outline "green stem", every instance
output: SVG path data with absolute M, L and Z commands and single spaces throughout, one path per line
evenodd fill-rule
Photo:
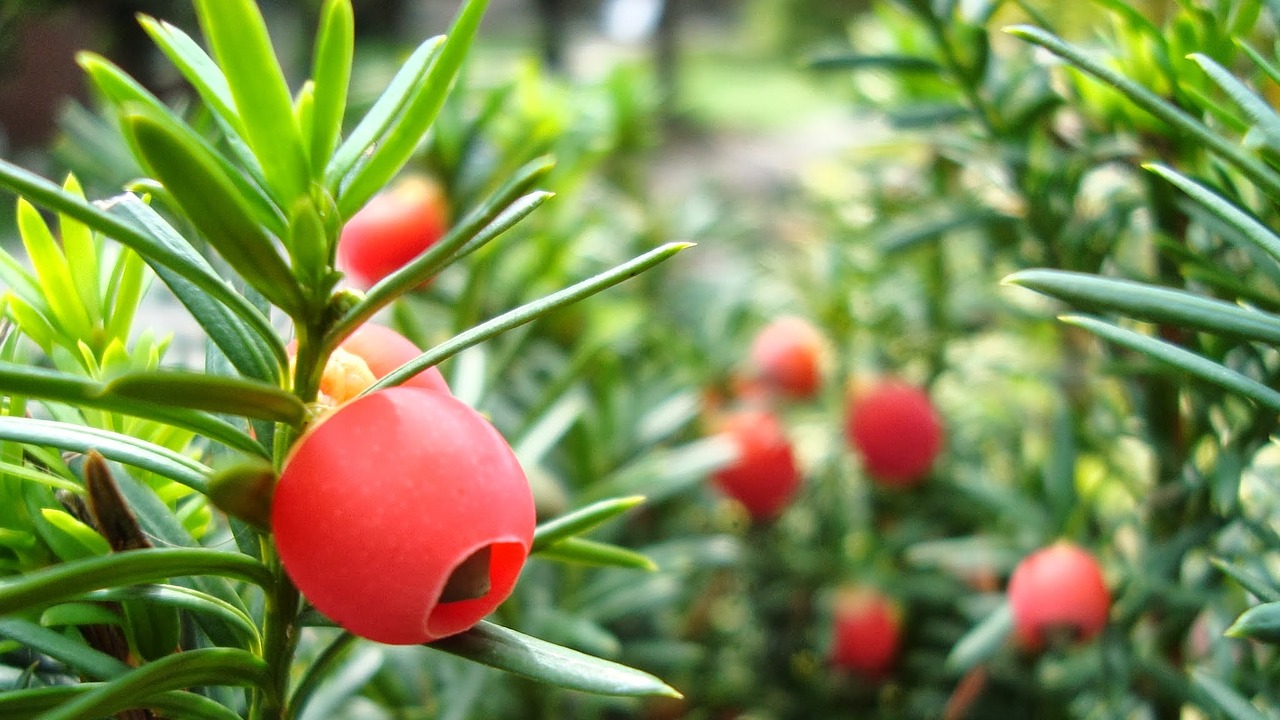
M 1156 460 L 1154 492 L 1150 494 L 1150 519 L 1153 547 L 1161 547 L 1179 532 L 1186 519 L 1188 508 L 1196 504 L 1203 490 L 1189 491 L 1182 483 L 1182 472 L 1188 453 L 1184 414 L 1180 407 L 1178 386 L 1170 377 L 1154 374 L 1145 379 L 1140 391 L 1145 395 L 1144 409 Z M 1157 610 L 1156 618 L 1156 639 L 1159 655 L 1172 668 L 1184 667 L 1183 650 L 1191 618 L 1168 607 Z M 1189 222 L 1172 201 L 1168 187 L 1149 180 L 1148 185 L 1156 227 L 1168 238 L 1185 243 Z M 1157 693 L 1153 699 L 1155 715 L 1159 720 L 1175 720 L 1181 716 L 1183 699 Z M 1183 283 L 1179 267 L 1162 252 L 1155 258 L 1160 284 L 1176 287 Z M 1172 585 L 1179 584 L 1181 559 L 1166 565 L 1168 572 L 1161 580 Z M 1172 334 L 1167 339 L 1180 345 L 1184 344 L 1177 328 L 1160 328 Z
M 962 61 L 947 30 L 954 26 L 951 21 L 939 17 L 930 9 L 922 13 L 939 49 L 944 64 L 979 121 L 988 137 L 995 139 L 1001 137 L 996 120 L 996 116 L 981 95 L 980 88 L 975 81 L 974 73 Z
M 296 621 L 300 605 L 300 596 L 296 588 L 286 574 L 270 540 L 263 538 L 263 557 L 276 579 L 271 591 L 267 594 L 264 612 L 264 634 L 263 657 L 268 669 L 268 679 L 256 699 L 250 713 L 250 720 L 280 720 L 285 717 L 289 672 L 297 640 Z
M 268 679 L 251 704 L 249 720 L 282 720 L 288 716 L 289 673 L 296 648 L 299 630 L 298 619 L 301 606 L 300 593 L 285 571 L 270 535 L 261 539 L 262 560 L 271 572 L 274 581 L 266 595 L 263 613 L 263 657 L 268 669 Z M 324 320 L 297 323 L 297 343 L 293 384 L 293 392 L 305 404 L 313 403 L 317 398 L 328 352 L 323 346 Z M 281 427 L 276 431 L 273 456 L 277 470 L 282 469 L 289 452 L 304 428 Z M 311 313 L 313 318 L 324 317 L 322 312 Z

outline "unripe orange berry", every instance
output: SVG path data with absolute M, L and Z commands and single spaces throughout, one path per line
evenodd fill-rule
M 469 629 L 492 611 L 510 594 L 530 549 L 535 524 L 534 505 L 528 482 L 509 445 L 482 416 L 449 394 L 412 387 L 396 387 L 372 393 L 340 406 L 301 438 L 285 464 L 273 497 L 271 523 L 279 556 L 289 577 L 318 610 L 355 635 L 389 644 L 425 643 Z
M 897 659 L 900 642 L 900 621 L 898 609 L 885 596 L 874 590 L 866 588 L 845 588 L 838 592 L 833 610 L 832 641 L 830 659 L 836 667 L 857 672 L 871 679 L 878 679 L 890 670 Z
M 781 424 L 774 415 L 764 409 L 745 409 L 732 413 L 720 421 L 719 430 L 734 442 L 738 450 L 738 457 L 733 463 L 718 470 L 713 477 L 714 482 L 724 494 L 739 501 L 755 520 L 768 520 L 778 515 L 790 503 L 800 486 L 802 480 L 791 445 Z
M 1096 636 L 1106 624 L 1110 605 L 1110 595 L 1100 567 L 1096 559 L 1085 550 L 1071 543 L 1061 541 L 1029 555 L 1015 568 L 1008 585 L 1008 597 L 1013 615 L 1017 637 L 1023 647 L 1035 651 L 1044 648 L 1047 639 L 1065 632 L 1077 640 L 1084 641 Z
M 853 393 L 846 423 L 846 435 L 851 445 L 861 458 L 864 468 L 873 479 L 889 485 L 908 486 L 918 483 L 930 471 L 944 444 L 944 430 L 939 416 L 926 393 L 921 389 L 898 380 L 887 380 Z

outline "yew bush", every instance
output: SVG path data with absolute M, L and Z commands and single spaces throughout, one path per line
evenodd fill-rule
M 142 176 L 121 194 L 91 201 L 75 177 L 59 185 L 3 162 L 0 185 L 16 193 L 23 256 L 0 260 L 7 332 L 0 337 L 0 601 L 5 717 L 99 717 L 139 708 L 166 717 L 743 718 L 1265 717 L 1276 704 L 1275 450 L 1279 291 L 1276 9 L 1250 0 L 1053 8 L 1032 2 L 883 0 L 849 12 L 848 47 L 805 50 L 804 62 L 867 123 L 771 201 L 693 197 L 663 216 L 642 169 L 654 128 L 637 74 L 619 70 L 582 95 L 537 71 L 448 93 L 484 8 L 469 2 L 448 36 L 420 44 L 363 114 L 345 107 L 353 47 L 349 4 L 325 2 L 308 84 L 287 86 L 252 2 L 197 2 L 204 43 L 149 17 L 142 24 L 198 95 L 199 117 L 188 120 L 97 55 L 80 59 L 108 115 L 105 127 Z M 428 175 L 446 190 L 426 236 L 379 235 L 367 270 L 341 249 L 400 177 Z M 209 339 L 201 369 L 168 367 L 168 337 L 134 326 L 138 301 L 157 277 Z M 652 244 L 670 234 L 720 246 L 705 266 L 674 276 L 640 273 L 685 246 Z M 778 225 L 744 228 L 751 207 Z

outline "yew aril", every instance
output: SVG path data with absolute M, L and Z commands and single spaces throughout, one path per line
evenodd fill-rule
M 449 394 L 412 387 L 396 387 L 368 394 L 340 406 L 301 438 L 287 460 L 274 494 L 271 521 L 279 556 L 289 577 L 318 610 L 355 635 L 389 644 L 419 644 L 455 634 L 473 626 L 510 595 L 530 548 L 535 525 L 534 503 L 528 482 L 509 445 L 481 415 Z
M 923 480 L 932 467 L 944 444 L 944 431 L 941 419 L 924 389 L 896 379 L 889 379 L 861 387 L 853 393 L 846 422 L 846 437 L 861 459 L 866 472 L 875 480 L 890 486 L 912 486 Z
M 735 444 L 738 454 L 734 462 L 718 470 L 713 477 L 715 485 L 726 495 L 741 503 L 754 520 L 768 520 L 776 516 L 789 505 L 802 483 L 802 479 L 791 444 L 779 420 L 769 411 L 759 408 L 748 408 L 733 412 L 719 420 L 717 429 Z
M 375 378 L 380 379 L 421 354 L 421 350 L 412 342 L 396 331 L 384 326 L 366 322 L 340 344 L 339 348 L 361 359 Z M 440 371 L 435 367 L 431 367 L 409 379 L 402 386 L 414 387 L 449 392 L 449 387 Z
M 412 342 L 394 330 L 374 323 L 365 323 L 348 336 L 331 355 L 322 374 L 319 390 L 325 405 L 336 406 L 353 399 L 375 382 L 421 354 L 421 350 Z M 450 389 L 441 372 L 435 367 L 430 367 L 406 381 L 401 386 L 415 387 L 449 393 Z M 296 352 L 296 343 L 291 342 L 287 349 L 291 359 Z
M 895 604 L 877 590 L 859 587 L 841 589 L 836 595 L 832 618 L 830 661 L 835 667 L 859 673 L 869 679 L 879 679 L 890 671 L 897 659 L 901 638 L 900 612 Z
M 1016 636 L 1023 647 L 1034 652 L 1043 649 L 1050 640 L 1065 638 L 1084 641 L 1095 637 L 1107 623 L 1111 598 L 1099 563 L 1089 552 L 1071 543 L 1061 541 L 1025 557 L 1011 575 L 1007 593 L 1014 620 Z
M 338 266 L 360 287 L 369 287 L 402 267 L 440 240 L 449 229 L 449 212 L 443 189 L 437 182 L 423 175 L 411 175 L 403 178 L 391 187 L 375 196 L 346 222 L 340 236 L 337 251 Z
M 780 395 L 794 399 L 805 399 L 813 397 L 822 385 L 821 358 L 824 345 L 823 338 L 816 328 L 805 319 L 794 316 L 785 316 L 770 323 L 756 335 L 751 346 L 750 356 L 752 365 L 766 386 Z

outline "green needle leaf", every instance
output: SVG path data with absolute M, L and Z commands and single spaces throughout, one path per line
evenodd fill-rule
M 487 5 L 487 0 L 468 0 L 461 10 L 424 80 L 415 87 L 401 113 L 395 116 L 385 132 L 372 147 L 367 162 L 357 168 L 350 180 L 337 195 L 341 217 L 349 217 L 390 181 L 408 161 L 440 111 L 472 43 Z
M 1191 674 L 1192 684 L 1216 709 L 1221 711 L 1229 720 L 1268 720 L 1268 715 L 1259 710 L 1256 706 L 1226 683 L 1199 670 L 1193 670 Z
M 10 690 L 0 694 L 0 715 L 9 720 L 46 720 L 48 712 L 71 701 L 85 696 L 103 687 L 106 683 L 82 683 L 75 685 L 67 685 L 18 690 Z M 153 695 L 139 700 L 142 706 L 155 710 L 167 717 L 189 720 L 242 720 L 240 715 L 213 700 L 188 691 L 171 691 Z
M 945 667 L 951 672 L 964 673 L 993 656 L 1003 647 L 1014 626 L 1012 611 L 1008 602 L 1002 602 L 997 608 L 955 643 L 945 662 Z
M 1062 316 L 1061 321 L 1086 329 L 1109 341 L 1128 348 L 1210 383 L 1245 396 L 1274 411 L 1280 411 L 1280 393 L 1244 375 L 1170 343 L 1087 316 Z
M 202 548 L 150 548 L 122 552 L 57 564 L 16 577 L 0 579 L 0 615 L 11 615 L 57 604 L 96 590 L 131 585 L 162 582 L 172 577 L 210 575 L 240 579 L 267 588 L 275 582 L 271 572 L 257 560 L 242 554 Z
M 255 178 L 250 177 L 215 150 L 208 140 L 193 130 L 157 98 L 139 84 L 122 70 L 99 56 L 89 53 L 79 53 L 77 60 L 98 89 L 121 111 L 131 105 L 146 107 L 154 117 L 164 118 L 169 129 L 204 149 L 206 153 L 222 170 L 256 220 L 278 236 L 285 232 L 285 220 L 279 209 L 261 188 Z M 135 146 L 133 150 L 136 157 L 143 159 L 143 149 Z
M 102 395 L 190 409 L 286 423 L 297 426 L 307 413 L 304 404 L 294 395 L 276 386 L 252 380 L 178 371 L 128 373 L 107 382 L 101 391 Z
M 1236 44 L 1259 68 L 1266 76 L 1274 82 L 1280 83 L 1280 69 L 1272 60 L 1268 60 L 1263 54 L 1242 38 L 1237 37 L 1235 40 Z
M 151 276 L 148 272 L 149 268 L 141 256 L 128 248 L 121 248 L 113 266 L 103 304 L 106 337 L 110 340 L 126 344 L 131 335 L 132 326 L 143 296 L 150 284 Z M 174 280 L 191 285 L 186 280 L 166 268 L 160 269 Z M 212 304 L 218 304 L 198 289 L 195 291 Z M 234 319 L 234 315 L 224 307 L 224 312 Z
M 1240 231 L 1245 237 L 1276 260 L 1280 262 L 1280 237 L 1251 214 L 1230 202 L 1203 184 L 1199 183 L 1172 169 L 1159 164 L 1148 164 L 1144 167 L 1177 187 L 1213 215 Z
M 644 502 L 644 496 L 631 496 L 604 500 L 597 502 L 541 524 L 536 528 L 532 545 L 531 552 L 537 552 L 562 540 L 585 533 Z
M 1271 602 L 1255 606 L 1245 611 L 1225 632 L 1226 636 L 1239 638 L 1246 638 L 1272 644 L 1280 644 L 1280 602 Z
M 403 113 L 411 93 L 423 83 L 431 63 L 439 52 L 445 37 L 439 36 L 428 39 L 420 44 L 399 69 L 378 99 L 334 154 L 326 169 L 325 182 L 331 193 L 337 196 L 343 183 L 354 167 L 367 157 L 367 153 L 396 117 Z M 354 209 L 344 217 L 355 213 Z
M 537 551 L 542 558 L 567 563 L 603 567 L 613 567 L 651 571 L 655 571 L 659 568 L 651 559 L 638 552 L 612 544 L 598 542 L 577 537 L 570 537 L 544 547 Z
M 313 176 L 318 180 L 322 180 L 329 161 L 338 142 L 345 110 L 354 51 L 354 19 L 350 0 L 326 0 L 321 12 L 321 22 L 317 37 L 312 76 L 315 87 L 310 152 Z
M 249 616 L 231 604 L 209 594 L 181 586 L 161 584 L 154 584 L 114 588 L 87 593 L 79 599 L 96 602 L 126 602 L 139 601 L 215 617 L 233 628 L 249 641 L 252 650 L 258 648 L 261 642 L 257 627 Z M 4 631 L 0 626 L 0 635 Z
M 265 317 L 205 264 L 193 262 L 190 257 L 190 248 L 184 253 L 156 238 L 134 224 L 111 215 L 104 209 L 66 192 L 62 188 L 46 179 L 6 161 L 0 159 L 0 187 L 6 188 L 40 206 L 71 217 L 118 241 L 136 251 L 159 271 L 160 267 L 168 268 L 187 280 L 238 316 L 261 337 L 273 337 L 275 332 Z M 279 352 L 283 362 L 283 346 Z
M 4 362 L 0 362 L 0 392 L 26 397 L 121 413 L 158 421 L 192 430 L 214 440 L 251 454 L 266 455 L 266 450 L 246 432 L 213 415 L 185 407 L 185 402 L 191 398 L 168 398 L 167 401 L 180 404 L 171 406 L 109 393 L 103 385 L 79 376 L 47 369 Z
M 1257 159 L 1246 154 L 1237 146 L 1190 115 L 1134 81 L 1095 61 L 1079 48 L 1042 29 L 1031 26 L 1022 25 L 1006 28 L 1006 32 L 1043 48 L 1067 61 L 1073 66 L 1098 79 L 1119 92 L 1136 105 L 1172 126 L 1186 133 L 1204 146 L 1236 167 L 1270 197 L 1280 196 L 1280 176 Z
M 274 329 L 254 310 L 254 318 L 261 318 L 261 322 L 247 322 L 232 309 L 181 275 L 163 266 L 156 266 L 156 272 L 204 330 L 212 342 L 223 352 L 234 367 L 244 375 L 271 383 L 276 383 L 287 360 L 285 349 Z M 106 211 L 123 218 L 197 265 L 212 270 L 205 259 L 154 210 L 135 195 L 127 194 L 113 198 Z
M 216 59 L 224 74 L 243 125 L 244 137 L 258 159 L 278 205 L 287 208 L 308 191 L 310 175 L 293 109 L 292 100 L 283 72 L 273 50 L 264 19 L 254 0 L 196 0 L 195 5 L 200 24 Z
M 681 242 L 666 244 L 619 266 L 541 299 L 527 304 L 467 330 L 444 342 L 388 374 L 365 390 L 362 395 L 376 390 L 401 384 L 427 368 L 436 365 L 463 350 L 562 307 L 575 303 L 629 279 L 657 265 L 694 244 Z
M 197 92 L 203 101 L 237 137 L 244 138 L 245 134 L 243 123 L 235 108 L 235 101 L 225 75 L 217 65 L 193 39 L 183 31 L 167 22 L 145 15 L 139 15 L 138 20 L 144 30 Z
M 537 639 L 498 625 L 483 621 L 466 632 L 431 643 L 427 647 L 449 653 L 472 661 L 559 687 L 605 695 L 682 697 L 680 693 L 650 674 Z
M 36 275 L 44 292 L 42 293 L 56 321 L 65 335 L 76 338 L 89 338 L 92 334 L 92 323 L 87 310 L 81 301 L 67 260 L 39 212 L 26 199 L 20 199 L 17 208 L 17 216 L 19 231 Z
M 1138 282 L 1067 271 L 1035 269 L 1018 272 L 1006 278 L 1003 282 L 1028 288 L 1069 302 L 1086 310 L 1099 308 L 1116 311 L 1135 318 L 1154 323 L 1164 323 L 1206 332 L 1258 340 L 1280 345 L 1280 318 L 1265 312 L 1247 309 L 1227 302 L 1176 290 Z
M 97 686 L 93 690 L 47 714 L 44 720 L 74 720 L 109 715 L 124 709 L 146 706 L 146 698 L 160 693 L 196 686 L 262 686 L 267 682 L 270 674 L 264 661 L 252 653 L 232 648 L 206 648 L 186 651 L 155 660 L 111 681 Z
M 1225 91 L 1247 116 L 1263 137 L 1267 145 L 1280 150 L 1280 118 L 1268 103 L 1213 59 L 1201 53 L 1193 53 L 1187 57 L 1195 62 Z
M 7 310 L 21 331 L 47 352 L 51 350 L 58 338 L 64 337 L 52 325 L 42 311 L 11 291 L 7 291 L 0 298 L 0 302 L 7 306 Z
M 227 174 L 208 150 L 171 129 L 163 119 L 143 108 L 125 114 L 122 122 L 135 141 L 150 172 L 163 183 L 200 231 L 245 281 L 272 303 L 292 316 L 299 314 L 304 304 L 301 291 L 289 268 L 276 249 L 273 238 L 258 224 Z
M 344 631 L 334 639 L 307 668 L 292 693 L 288 705 L 286 720 L 293 720 L 301 715 L 307 704 L 323 685 L 325 679 L 346 656 L 349 651 L 359 638 Z
M 98 325 L 102 320 L 102 313 L 98 253 L 92 232 L 88 227 L 70 217 L 59 216 L 59 227 L 64 253 L 67 260 L 72 279 L 81 303 L 89 315 L 91 324 Z M 79 183 L 73 175 L 69 175 L 64 184 L 64 190 L 83 199 L 84 193 Z
M 120 676 L 131 669 L 127 664 L 111 656 L 89 647 L 82 642 L 74 640 L 64 634 L 20 618 L 0 618 L 0 636 L 9 638 L 65 664 L 79 673 L 93 679 L 108 679 Z
M 63 450 L 85 453 L 95 449 L 109 459 L 153 472 L 201 492 L 205 491 L 210 469 L 180 454 L 163 447 L 120 433 L 35 418 L 0 416 L 0 439 L 32 445 L 54 447 Z
M 1267 603 L 1273 603 L 1280 602 L 1280 589 L 1277 589 L 1270 579 L 1261 577 L 1246 569 L 1230 564 L 1219 558 L 1211 559 L 1212 564 L 1246 590 L 1261 600 Z
M 937 62 L 916 56 L 887 54 L 854 54 L 826 55 L 813 58 L 806 62 L 809 69 L 820 71 L 843 70 L 874 70 L 895 73 L 921 73 L 939 76 L 944 70 Z

